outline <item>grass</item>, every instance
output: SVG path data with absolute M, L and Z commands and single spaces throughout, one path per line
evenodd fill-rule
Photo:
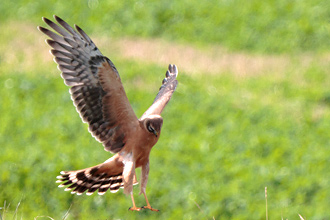
M 330 215 L 328 208 L 330 195 L 329 184 L 330 106 L 328 48 L 327 39 L 323 39 L 322 30 L 316 29 L 315 47 L 308 47 L 304 44 L 286 42 L 287 35 L 294 34 L 298 26 L 284 34 L 282 40 L 275 39 L 271 34 L 280 35 L 280 28 L 267 36 L 265 28 L 259 41 L 252 40 L 251 47 L 242 46 L 236 39 L 249 32 L 245 30 L 237 36 L 231 31 L 220 45 L 232 51 L 243 50 L 246 56 L 266 56 L 269 48 L 280 45 L 270 52 L 281 52 L 280 57 L 290 57 L 285 67 L 273 68 L 269 72 L 240 76 L 226 70 L 220 74 L 191 73 L 188 68 L 179 68 L 179 85 L 171 101 L 163 113 L 164 123 L 161 139 L 151 152 L 151 167 L 147 193 L 152 206 L 161 209 L 160 213 L 146 212 L 134 213 L 126 211 L 131 205 L 130 199 L 121 192 L 115 194 L 107 193 L 103 196 L 76 196 L 57 188 L 55 181 L 59 171 L 85 168 L 106 160 L 110 155 L 87 133 L 87 125 L 82 123 L 72 104 L 67 88 L 63 83 L 43 41 L 45 37 L 28 27 L 41 24 L 40 16 L 49 16 L 50 11 L 59 14 L 71 23 L 79 23 L 89 33 L 100 33 L 103 25 L 122 28 L 118 33 L 110 28 L 101 33 L 102 37 L 111 33 L 120 36 L 135 35 L 149 38 L 160 37 L 198 46 L 197 50 L 220 44 L 205 36 L 213 30 L 209 25 L 216 10 L 223 2 L 209 9 L 210 19 L 201 18 L 205 25 L 191 24 L 207 5 L 184 11 L 182 16 L 197 11 L 190 20 L 182 20 L 186 27 L 181 30 L 154 34 L 147 27 L 144 34 L 136 30 L 150 13 L 156 14 L 162 3 L 144 4 L 146 12 L 139 21 L 129 26 L 129 19 L 137 10 L 123 10 L 130 7 L 121 3 L 112 3 L 111 11 L 104 16 L 96 16 L 95 12 L 105 12 L 106 6 L 90 10 L 86 4 L 64 6 L 61 2 L 52 4 L 18 1 L 18 11 L 23 12 L 20 18 L 14 16 L 13 10 L 6 10 L 1 16 L 3 33 L 0 37 L 0 122 L 0 148 L 0 204 L 4 204 L 1 211 L 2 219 L 137 219 L 264 219 L 266 215 L 264 189 L 267 185 L 268 205 L 268 215 L 270 219 L 299 219 L 298 213 L 306 219 L 328 219 Z M 165 73 L 167 63 L 149 63 L 147 59 L 142 61 L 111 50 L 111 45 L 104 44 L 101 50 L 112 59 L 119 71 L 130 101 L 137 115 L 141 116 L 151 103 Z M 269 0 L 269 4 L 254 4 L 254 8 L 260 8 L 253 21 L 261 21 L 271 14 L 273 2 Z M 292 3 L 290 11 L 300 11 L 312 16 L 314 9 L 304 11 L 317 2 L 303 1 L 299 6 Z M 242 13 L 242 17 L 254 14 L 251 5 L 246 4 L 232 14 Z M 324 25 L 317 17 L 326 15 L 320 13 L 314 20 L 307 16 L 308 22 L 317 22 L 316 28 Z M 138 186 L 135 191 L 137 205 L 145 205 L 143 196 L 138 196 Z M 300 57 L 307 55 L 314 58 L 310 63 L 291 54 L 293 50 Z M 280 26 L 283 13 L 277 16 L 268 18 Z M 164 13 L 163 27 L 168 27 L 167 22 L 171 22 L 171 16 Z M 13 3 L 6 1 L 0 8 L 13 9 Z M 284 24 L 294 22 L 288 13 Z M 174 2 L 166 7 L 176 7 L 184 3 Z M 185 30 L 195 28 L 201 31 L 196 34 Z M 293 41 L 298 42 L 305 35 L 301 33 Z M 231 17 L 227 14 L 218 14 L 226 20 Z M 317 8 L 322 11 L 324 2 L 320 2 Z M 220 19 L 219 27 L 230 28 L 222 24 Z M 233 5 L 229 3 L 223 10 Z M 242 23 L 239 27 L 249 27 Z
M 12 19 L 31 20 L 37 23 L 42 16 L 51 17 L 53 12 L 72 23 L 84 24 L 86 30 L 106 33 L 107 36 L 136 36 L 152 38 L 161 37 L 171 41 L 183 42 L 189 44 L 202 45 L 221 45 L 234 51 L 246 51 L 260 53 L 296 53 L 308 51 L 328 51 L 324 45 L 330 45 L 329 4 L 328 0 L 309 0 L 299 1 L 269 0 L 261 2 L 257 0 L 244 1 L 240 0 L 226 1 L 211 0 L 200 4 L 196 2 L 187 0 L 166 2 L 160 1 L 133 0 L 104 2 L 96 0 L 87 0 L 83 4 L 78 0 L 74 0 L 69 2 L 52 0 L 46 2 L 26 0 L 5 1 L 0 7 L 0 19 L 5 22 Z

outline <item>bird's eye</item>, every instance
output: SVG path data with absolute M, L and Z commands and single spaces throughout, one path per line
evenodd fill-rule
M 153 133 L 154 132 L 154 128 L 150 125 L 147 126 L 148 131 Z

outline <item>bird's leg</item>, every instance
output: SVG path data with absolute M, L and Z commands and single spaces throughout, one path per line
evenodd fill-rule
M 129 210 L 134 211 L 139 211 L 143 208 L 140 208 L 136 207 L 134 199 L 133 192 L 131 192 L 131 197 L 133 206 L 129 208 Z
M 158 212 L 160 210 L 152 208 L 147 198 L 147 196 L 145 192 L 146 191 L 141 192 L 143 193 L 147 204 L 147 206 L 144 206 L 141 208 L 146 209 L 151 209 L 149 210 L 154 211 Z
M 133 182 L 135 174 L 135 164 L 132 159 L 133 158 L 132 153 L 129 153 L 124 156 L 124 164 L 123 175 L 124 189 L 124 193 L 126 194 L 130 193 L 132 201 L 133 206 L 129 208 L 129 210 L 134 211 L 139 211 L 142 209 L 136 207 L 133 194 Z
M 144 209 L 149 209 L 153 211 L 160 211 L 157 209 L 152 208 L 148 200 L 146 193 L 146 187 L 148 179 L 149 169 L 149 161 L 148 161 L 142 166 L 141 173 L 141 188 L 140 195 L 142 192 L 144 196 L 146 201 L 147 205 L 142 207 Z

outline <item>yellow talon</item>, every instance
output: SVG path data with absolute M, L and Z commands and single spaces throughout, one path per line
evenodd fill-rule
M 159 212 L 160 210 L 152 208 L 151 206 L 143 206 L 142 209 L 151 209 L 149 210 Z
M 143 209 L 141 208 L 139 208 L 135 206 L 131 207 L 128 209 L 131 211 L 139 211 Z

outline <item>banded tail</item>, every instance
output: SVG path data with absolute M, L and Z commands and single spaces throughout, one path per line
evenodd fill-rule
M 106 191 L 110 189 L 110 192 L 114 193 L 118 191 L 122 187 L 124 186 L 122 175 L 121 173 L 114 175 L 110 175 L 105 172 L 102 173 L 98 172 L 102 165 L 97 166 L 93 167 L 75 171 L 62 171 L 60 176 L 57 176 L 58 180 L 55 182 L 60 183 L 59 187 L 66 187 L 64 191 L 68 191 L 72 190 L 71 193 L 72 194 L 82 195 L 87 190 L 86 195 L 92 195 L 97 189 L 99 195 L 103 195 Z
M 65 187 L 65 191 L 73 190 L 70 193 L 80 195 L 87 191 L 86 194 L 89 195 L 93 194 L 94 192 L 98 190 L 98 194 L 102 195 L 108 190 L 113 193 L 116 193 L 120 188 L 124 187 L 123 174 L 123 163 L 120 159 L 118 153 L 103 163 L 92 167 L 80 170 L 72 171 L 62 171 L 58 177 L 56 183 L 61 183 L 58 187 Z M 134 185 L 138 183 L 135 174 L 133 182 Z

